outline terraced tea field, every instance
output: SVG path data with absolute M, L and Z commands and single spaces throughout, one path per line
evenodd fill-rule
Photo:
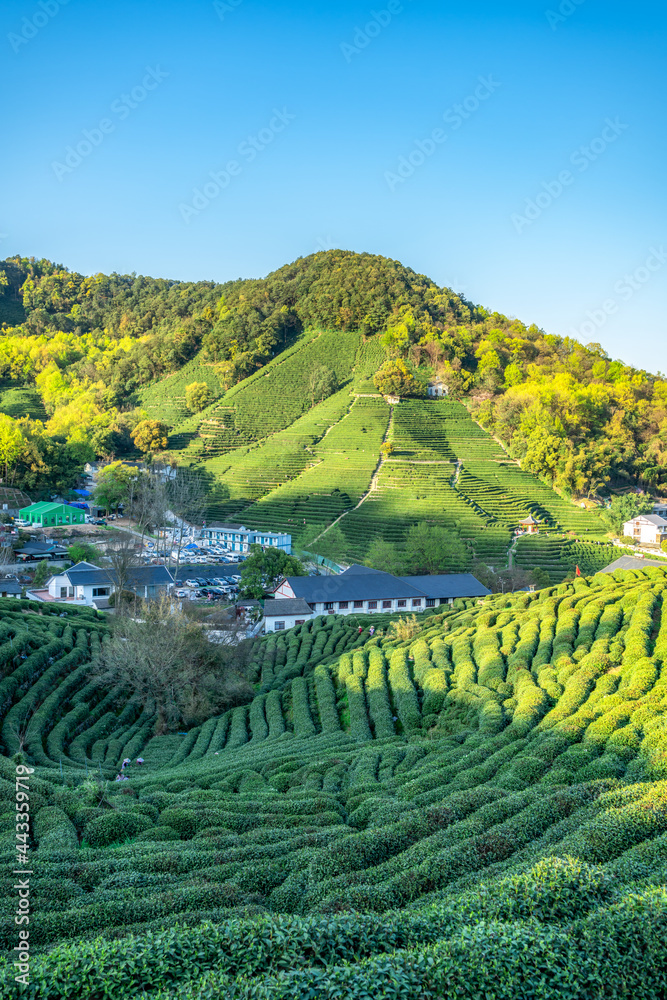
M 514 560 L 516 565 L 527 570 L 539 567 L 549 572 L 552 583 L 559 583 L 578 566 L 584 575 L 592 574 L 610 565 L 622 556 L 632 556 L 636 554 L 630 549 L 623 549 L 608 543 L 582 541 L 553 536 L 545 537 L 521 537 L 518 541 Z
M 546 531 L 568 531 L 587 538 L 600 538 L 605 532 L 597 514 L 581 510 L 510 460 L 501 447 L 470 416 L 464 405 L 453 400 L 404 400 L 393 408 L 390 427 L 390 408 L 377 394 L 371 378 L 385 357 L 377 339 L 365 340 L 357 333 L 310 331 L 259 371 L 224 394 L 218 385 L 215 402 L 199 415 L 184 415 L 185 382 L 215 379 L 215 368 L 193 361 L 178 375 L 162 381 L 144 392 L 144 404 L 152 414 L 175 419 L 169 443 L 181 462 L 202 463 L 218 483 L 210 498 L 208 520 L 240 519 L 251 527 L 290 531 L 294 544 L 310 546 L 324 533 L 326 552 L 342 561 L 363 560 L 373 539 L 380 536 L 399 544 L 409 526 L 423 520 L 456 530 L 469 545 L 470 554 L 497 568 L 504 568 L 513 530 L 532 513 Z M 332 371 L 338 389 L 314 406 L 310 383 L 313 372 Z M 394 452 L 381 463 L 380 447 L 387 433 Z M 326 533 L 336 523 L 336 533 Z
M 62 619 L 34 614 L 26 603 L 1 602 L 3 855 L 13 867 L 16 724 L 31 712 L 22 760 L 36 768 L 31 777 L 31 982 L 20 994 L 40 1000 L 131 996 L 149 1000 L 227 998 L 469 998 L 576 1000 L 662 997 L 667 992 L 667 674 L 667 575 L 661 568 L 592 577 L 532 594 L 470 602 L 422 619 L 420 631 L 402 639 L 383 621 L 372 639 L 346 619 L 327 617 L 257 642 L 254 653 L 255 700 L 182 735 L 153 737 L 151 723 L 122 699 L 111 714 L 112 691 L 92 695 L 86 668 L 107 628 L 91 613 Z M 15 945 L 14 890 L 5 883 L 2 933 L 6 957 Z M 121 785 L 106 781 L 126 755 L 147 761 Z M 15 996 L 11 958 L 0 965 L 0 994 Z

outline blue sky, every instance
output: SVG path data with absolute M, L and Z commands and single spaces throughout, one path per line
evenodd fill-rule
M 665 185 L 667 8 L 656 0 L 516 0 L 452 3 L 447 0 L 342 0 L 314 3 L 250 0 L 115 0 L 111 5 L 73 0 L 10 0 L 0 8 L 0 78 L 4 95 L 0 251 L 47 257 L 84 273 L 112 270 L 183 279 L 258 277 L 299 256 L 333 246 L 388 255 L 483 305 L 540 325 L 550 332 L 601 343 L 610 355 L 652 370 L 666 371 L 667 192 Z

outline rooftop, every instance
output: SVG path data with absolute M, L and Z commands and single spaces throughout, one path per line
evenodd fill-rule
M 338 576 L 311 577 L 291 577 L 287 580 L 296 597 L 311 603 L 368 600 L 430 598 L 445 598 L 486 596 L 490 592 L 470 574 L 456 574 L 424 576 L 396 577 L 388 573 L 357 565 L 353 566 Z
M 302 599 L 279 599 L 274 601 L 266 600 L 264 607 L 264 618 L 274 618 L 295 615 L 303 615 L 308 616 L 312 615 L 312 610 L 307 602 Z
M 648 567 L 655 567 L 667 570 L 667 561 L 663 562 L 629 556 L 622 556 L 600 571 L 603 573 L 612 573 L 618 570 L 642 570 Z

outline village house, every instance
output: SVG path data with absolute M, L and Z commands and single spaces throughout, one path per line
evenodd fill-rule
M 5 598 L 11 598 L 20 599 L 22 596 L 22 586 L 18 581 L 4 578 L 6 579 L 0 579 L 0 597 Z
M 487 596 L 490 592 L 470 574 L 457 574 L 398 577 L 362 566 L 354 565 L 340 575 L 321 577 L 291 577 L 283 579 L 274 592 L 275 607 L 270 609 L 274 620 L 283 621 L 279 606 L 285 601 L 285 619 L 289 606 L 296 600 L 304 602 L 310 609 L 312 617 L 318 614 L 416 613 L 441 605 L 451 605 L 456 598 Z M 299 610 L 294 612 L 295 619 L 301 619 L 305 613 L 301 604 Z M 270 603 L 265 604 L 265 619 Z
M 27 591 L 27 598 L 49 603 L 54 601 L 70 603 L 100 609 L 108 608 L 111 595 L 117 590 L 117 578 L 113 568 L 102 568 L 87 562 L 81 562 L 52 576 L 46 583 L 44 588 Z M 129 568 L 123 590 L 129 591 L 144 599 L 149 599 L 157 597 L 169 590 L 174 584 L 173 576 L 165 566 L 158 565 Z
M 448 396 L 448 387 L 440 376 L 437 376 L 429 382 L 427 389 L 427 393 L 430 398 L 440 398 Z
M 201 532 L 201 539 L 220 546 L 232 552 L 249 554 L 251 544 L 255 544 L 265 547 L 275 547 L 291 555 L 291 535 L 267 530 L 261 530 L 249 529 L 242 525 L 214 522 L 209 525 L 205 525 Z
M 309 604 L 304 599 L 283 599 L 279 600 L 269 600 L 265 602 L 263 618 L 263 626 L 266 632 L 280 631 L 297 626 L 314 617 L 314 613 Z
M 641 514 L 623 525 L 623 534 L 634 539 L 641 544 L 660 545 L 667 537 L 667 519 L 657 514 Z
M 17 562 L 28 562 L 45 560 L 49 561 L 63 559 L 67 559 L 68 555 L 67 548 L 56 543 L 30 542 L 15 551 Z

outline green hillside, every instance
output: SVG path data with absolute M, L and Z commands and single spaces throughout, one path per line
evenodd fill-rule
M 133 996 L 148 1000 L 226 998 L 455 998 L 508 1000 L 658 998 L 667 992 L 667 768 L 666 739 L 667 575 L 659 569 L 594 576 L 532 594 L 458 603 L 443 614 L 424 615 L 412 635 L 377 615 L 374 639 L 344 618 L 321 618 L 256 643 L 251 671 L 257 693 L 253 701 L 182 735 L 153 736 L 155 717 L 122 691 L 92 693 L 89 662 L 105 639 L 106 623 L 93 612 L 32 615 L 27 604 L 0 603 L 3 859 L 14 866 L 14 781 L 21 719 L 30 718 L 23 740 L 23 760 L 37 768 L 29 780 L 32 820 L 28 842 L 34 907 L 30 923 L 31 983 L 20 995 L 41 1000 Z M 6 882 L 1 931 L 7 957 L 16 939 L 14 889 Z M 141 755 L 147 763 L 122 785 L 111 782 L 123 758 Z M 14 996 L 11 957 L 0 963 L 0 993 Z
M 43 259 L 8 257 L 0 267 L 0 411 L 10 447 L 5 477 L 10 484 L 39 495 L 73 487 L 86 459 L 138 457 L 138 444 L 169 440 L 164 459 L 201 467 L 209 477 L 208 518 L 242 518 L 250 526 L 289 529 L 297 545 L 343 561 L 366 559 L 372 543 L 401 545 L 410 527 L 423 522 L 457 533 L 466 545 L 467 559 L 503 569 L 515 527 L 531 513 L 540 523 L 542 535 L 572 534 L 584 542 L 601 541 L 608 527 L 587 502 L 638 486 L 655 494 L 667 489 L 667 381 L 608 358 L 597 344 L 585 346 L 475 304 L 396 261 L 371 254 L 334 250 L 303 257 L 257 280 L 185 282 L 119 274 L 85 276 Z M 377 373 L 398 363 L 407 373 L 399 404 L 391 409 L 378 393 Z M 202 412 L 190 412 L 185 389 L 196 382 L 209 388 Z M 449 389 L 448 400 L 428 401 L 425 387 L 437 375 Z M 142 433 L 135 430 L 146 418 L 164 425 Z
M 251 526 L 289 531 L 298 545 L 324 544 L 327 554 L 350 560 L 363 560 L 373 540 L 379 536 L 398 543 L 411 525 L 424 521 L 451 529 L 468 541 L 471 561 L 475 556 L 493 565 L 505 566 L 512 533 L 530 513 L 540 521 L 543 531 L 566 531 L 596 538 L 606 530 L 597 513 L 581 510 L 510 459 L 505 451 L 473 420 L 465 406 L 454 400 L 404 400 L 391 408 L 368 382 L 368 372 L 378 364 L 377 341 L 361 342 L 357 334 L 348 334 L 349 350 L 346 356 L 337 335 L 313 335 L 279 356 L 256 375 L 238 385 L 205 411 L 176 425 L 170 441 L 181 461 L 200 463 L 215 479 L 208 519 L 239 518 Z M 312 408 L 307 393 L 309 371 L 322 361 L 337 365 L 338 379 L 348 384 Z M 390 456 L 382 461 L 380 447 L 385 437 L 394 446 Z

